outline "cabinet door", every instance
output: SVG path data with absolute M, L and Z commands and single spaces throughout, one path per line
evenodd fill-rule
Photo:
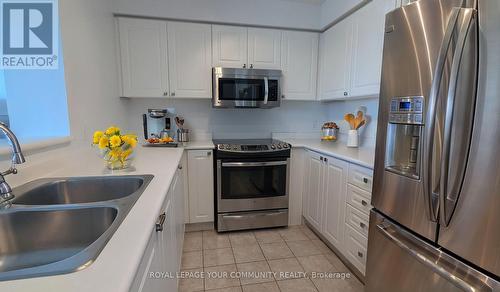
M 312 152 L 308 152 L 307 162 L 308 168 L 307 166 L 306 182 L 305 191 L 303 195 L 304 197 L 305 212 L 304 216 L 317 230 L 321 230 L 321 225 L 322 197 L 323 187 L 322 189 L 323 179 L 323 163 L 320 159 L 321 156 L 319 154 Z
M 158 272 L 163 271 L 162 263 L 161 242 L 161 235 L 153 229 L 147 246 L 143 255 L 143 257 L 136 273 L 136 275 L 131 287 L 130 286 L 130 291 L 137 292 L 157 292 L 164 291 L 164 285 L 165 283 L 161 280 L 150 277 L 150 272 Z
M 247 35 L 247 28 L 234 26 L 212 25 L 213 61 L 213 66 L 227 67 L 232 68 L 241 68 L 247 64 L 247 42 L 248 44 Z
M 324 215 L 322 223 L 322 231 L 324 236 L 336 247 L 340 250 L 342 250 L 343 237 L 346 200 L 347 176 L 348 170 L 348 163 L 334 158 L 327 157 L 326 160 L 324 189 L 325 188 L 323 204 L 324 208 Z
M 248 63 L 250 68 L 267 69 L 281 69 L 281 30 L 254 28 L 248 28 Z
M 166 22 L 162 21 L 140 19 L 118 18 L 119 30 L 121 62 L 122 92 L 122 96 L 127 97 L 163 97 L 169 91 L 168 84 L 167 38 L 167 33 Z
M 209 222 L 214 221 L 214 198 L 213 175 L 213 167 L 212 150 L 188 150 L 188 168 L 189 190 L 189 201 L 190 223 Z
M 324 100 L 343 99 L 349 96 L 351 57 L 352 35 L 352 22 L 351 18 L 346 18 L 331 28 L 321 35 L 321 46 L 320 59 L 321 65 L 320 82 L 321 94 L 320 99 Z
M 316 100 L 317 75 L 318 53 L 319 34 L 315 33 L 292 31 L 283 31 L 282 52 L 283 88 L 284 98 L 288 100 Z
M 385 14 L 395 8 L 394 0 L 373 0 L 356 12 L 353 16 L 353 34 L 351 84 L 350 97 L 369 97 L 374 96 L 378 97 L 380 89 L 380 85 L 382 61 L 384 33 Z
M 169 62 L 170 92 L 169 96 L 179 98 L 211 98 L 211 49 L 211 26 L 207 24 L 203 24 L 180 22 L 168 22 L 168 54 Z
M 173 205 L 173 209 L 175 220 L 175 231 L 177 243 L 177 253 L 179 256 L 179 265 L 180 263 L 180 257 L 182 253 L 183 244 L 185 228 L 184 217 L 184 179 L 185 181 L 184 172 L 184 165 L 180 164 L 177 171 L 177 176 L 175 182 L 172 186 L 172 198 L 174 203 Z

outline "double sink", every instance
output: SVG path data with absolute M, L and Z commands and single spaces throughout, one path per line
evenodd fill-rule
M 13 189 L 14 198 L 11 208 L 0 210 L 0 281 L 68 273 L 83 269 L 91 264 L 100 253 L 152 179 L 153 175 L 136 175 L 132 176 L 112 176 L 39 179 Z

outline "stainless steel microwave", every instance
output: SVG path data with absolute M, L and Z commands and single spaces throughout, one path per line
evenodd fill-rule
M 281 102 L 281 78 L 282 74 L 281 70 L 244 69 L 238 68 L 229 68 L 213 67 L 213 107 L 218 108 L 268 108 L 279 107 Z

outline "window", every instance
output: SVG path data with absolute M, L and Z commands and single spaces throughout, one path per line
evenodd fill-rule
M 5 70 L 0 70 L 0 120 L 6 122 L 21 142 L 69 136 L 69 128 L 68 111 L 61 43 L 59 45 L 60 58 L 59 69 L 55 70 L 46 69 L 28 70 L 11 69 Z

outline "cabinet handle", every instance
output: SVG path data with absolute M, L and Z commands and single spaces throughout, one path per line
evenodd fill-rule
M 183 169 L 183 166 L 182 165 L 178 165 L 178 169 L 181 170 Z
M 360 227 L 364 229 L 366 226 L 363 222 L 361 222 L 359 223 Z
M 284 95 L 281 96 L 283 100 L 284 99 L 287 97 Z
M 363 181 L 366 185 L 368 182 L 368 178 L 364 177 L 363 176 Z
M 357 253 L 360 258 L 363 258 L 364 254 L 362 252 L 358 251 L 358 253 Z
M 344 96 L 348 96 L 348 92 L 346 90 L 344 93 Z
M 369 204 L 364 200 L 362 200 L 361 203 L 363 206 L 367 206 Z
M 323 159 L 325 160 L 323 161 L 328 162 L 328 159 L 326 158 Z
M 168 96 L 168 94 L 169 93 L 165 92 L 164 91 L 163 96 Z
M 250 68 L 253 69 L 254 65 L 253 67 L 253 64 L 250 64 Z
M 175 92 L 172 92 L 171 95 L 172 97 L 176 95 Z
M 243 64 L 243 68 L 246 68 L 247 66 L 247 64 Z
M 208 151 L 207 154 L 207 156 L 211 156 L 212 152 L 210 151 Z
M 162 232 L 163 230 L 164 223 L 166 218 L 166 214 L 164 211 L 159 217 L 157 223 L 156 221 L 155 228 L 156 232 Z
M 320 156 L 320 160 L 323 161 L 323 157 Z

